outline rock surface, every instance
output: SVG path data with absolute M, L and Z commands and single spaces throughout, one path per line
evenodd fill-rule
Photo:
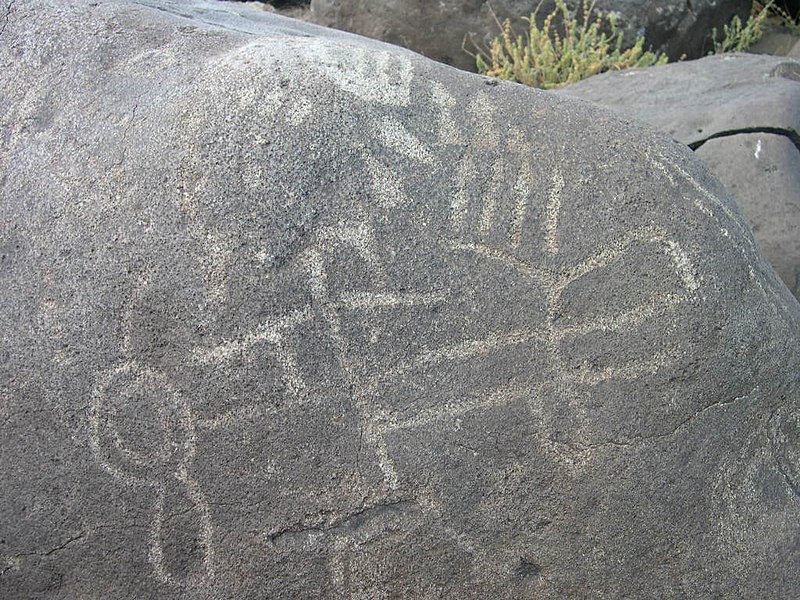
M 761 39 L 747 49 L 747 53 L 766 54 L 776 56 L 793 56 L 800 48 L 800 35 L 787 26 L 783 18 L 776 16 L 769 16 L 762 24 L 762 28 L 763 34 Z
M 797 167 L 800 156 L 800 62 L 777 57 L 733 54 L 651 68 L 601 75 L 558 90 L 559 94 L 591 101 L 631 118 L 650 123 L 696 149 L 736 198 L 754 229 L 757 241 L 788 287 L 800 298 L 797 277 L 800 266 L 800 174 Z
M 6 1 L 0 44 L 0 375 L 0 598 L 41 598 L 452 598 L 679 597 L 797 598 L 799 586 L 800 461 L 798 395 L 800 307 L 763 260 L 731 197 L 687 148 L 571 100 L 465 74 L 396 48 L 287 20 L 252 7 L 204 2 Z
M 476 71 L 475 60 L 464 49 L 465 37 L 471 35 L 475 41 L 483 43 L 500 33 L 491 11 L 501 20 L 511 17 L 530 16 L 537 4 L 528 0 L 500 0 L 489 2 L 482 0 L 445 0 L 434 2 L 423 0 L 382 0 L 377 2 L 366 0 L 311 0 L 311 20 L 319 24 L 363 35 L 395 44 L 413 50 L 438 61 L 466 70 Z M 467 48 L 474 50 L 468 43 Z
M 493 11 L 498 19 L 529 17 L 539 4 L 538 0 L 444 0 L 434 2 L 428 0 L 311 0 L 312 19 L 317 23 L 386 41 L 414 50 L 436 60 L 468 70 L 475 70 L 475 62 L 462 48 L 465 35 L 471 34 L 476 42 L 484 43 L 499 34 Z M 714 27 L 721 29 L 735 14 L 746 18 L 753 2 L 747 0 L 597 0 L 596 6 L 599 11 L 615 13 L 627 41 L 632 44 L 638 36 L 645 36 L 647 45 L 665 52 L 675 59 L 685 55 L 689 58 L 701 57 L 713 48 L 708 34 Z M 554 8 L 554 0 L 543 0 L 539 13 L 542 19 Z M 582 0 L 568 0 L 567 5 L 577 9 L 582 6 Z
M 800 150 L 785 136 L 763 133 L 752 133 L 720 138 L 711 140 L 698 149 L 697 153 L 708 165 L 737 199 L 754 232 L 758 244 L 784 282 L 796 297 L 800 299 Z

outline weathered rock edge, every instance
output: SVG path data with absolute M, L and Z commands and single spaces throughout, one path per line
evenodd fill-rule
M 798 305 L 765 263 L 733 201 L 686 148 L 583 105 L 456 72 L 395 48 L 298 24 L 244 7 L 213 3 L 33 2 L 16 1 L 0 42 L 0 95 L 0 298 L 0 597 L 9 598 L 103 597 L 222 598 L 380 597 L 431 598 L 694 597 L 795 598 L 798 591 Z
M 702 59 L 619 73 L 608 73 L 562 88 L 554 93 L 594 102 L 625 117 L 638 119 L 668 133 L 694 150 L 703 149 L 699 154 L 708 159 L 713 171 L 736 197 L 754 231 L 758 243 L 789 289 L 800 299 L 800 237 L 796 234 L 800 226 L 800 189 L 797 176 L 797 162 L 800 158 L 800 62 L 781 57 L 740 54 L 726 54 Z M 732 157 L 725 148 L 730 151 L 750 134 L 784 137 L 789 144 L 779 165 L 760 162 L 759 141 L 751 154 L 752 160 L 742 162 L 746 154 L 737 153 L 736 165 L 731 164 Z M 733 146 L 706 144 L 711 140 L 733 141 Z

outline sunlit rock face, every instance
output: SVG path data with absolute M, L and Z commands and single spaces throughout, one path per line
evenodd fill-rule
M 0 36 L 0 278 L 0 428 L 0 595 L 4 598 L 333 598 L 796 597 L 798 589 L 798 305 L 764 260 L 732 199 L 687 148 L 585 104 L 465 74 L 400 49 L 283 19 L 254 7 L 212 2 L 16 2 Z

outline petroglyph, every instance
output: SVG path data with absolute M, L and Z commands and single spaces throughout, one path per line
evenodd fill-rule
M 458 401 L 453 400 L 434 407 L 422 410 L 410 418 L 403 420 L 398 419 L 394 416 L 385 416 L 376 428 L 381 434 L 402 429 L 426 426 L 432 423 L 448 419 L 455 419 L 462 415 L 476 410 L 487 409 L 511 404 L 517 402 L 531 402 L 532 390 L 524 388 L 500 388 L 485 396 L 481 396 L 476 398 L 462 399 Z
M 328 78 L 339 88 L 366 102 L 398 107 L 407 106 L 410 102 L 411 83 L 413 78 L 413 63 L 398 56 L 392 52 L 374 49 L 357 48 L 350 45 L 342 47 L 334 43 L 320 40 L 304 43 L 303 61 L 306 67 L 316 70 Z M 349 58 L 346 65 L 341 61 L 343 51 Z M 285 49 L 280 45 L 281 57 L 286 55 Z
M 240 356 L 248 351 L 255 345 L 262 342 L 277 344 L 283 339 L 285 332 L 311 320 L 313 316 L 310 307 L 306 307 L 292 311 L 282 317 L 267 320 L 263 322 L 252 332 L 246 335 L 243 339 L 227 341 L 211 348 L 198 347 L 193 350 L 192 359 L 200 363 L 210 363 L 228 360 L 235 356 Z
M 597 249 L 565 266 L 559 261 L 569 240 L 560 236 L 568 182 L 560 167 L 551 167 L 539 176 L 550 182 L 545 190 L 537 190 L 532 146 L 519 131 L 508 134 L 509 148 L 501 148 L 502 133 L 494 123 L 493 104 L 481 93 L 468 110 L 481 126 L 451 172 L 450 227 L 443 232 L 437 249 L 445 258 L 468 254 L 481 263 L 497 261 L 544 292 L 545 304 L 542 323 L 466 335 L 449 343 L 414 346 L 392 364 L 365 376 L 364 359 L 353 351 L 352 333 L 345 324 L 358 319 L 366 332 L 392 311 L 424 317 L 460 299 L 450 289 L 414 289 L 388 277 L 387 261 L 392 258 L 362 207 L 333 225 L 314 226 L 302 248 L 283 268 L 297 270 L 296 284 L 307 297 L 285 312 L 255 319 L 238 336 L 195 347 L 188 353 L 188 362 L 201 366 L 253 361 L 266 354 L 277 363 L 287 396 L 279 406 L 252 397 L 220 414 L 195 418 L 190 401 L 171 387 L 167 376 L 129 360 L 99 376 L 90 411 L 91 449 L 99 465 L 113 477 L 127 485 L 150 488 L 153 498 L 148 557 L 158 579 L 166 583 L 185 584 L 168 566 L 165 548 L 167 501 L 179 490 L 196 510 L 201 531 L 202 563 L 190 577 L 199 582 L 214 576 L 213 519 L 201 485 L 191 476 L 198 430 L 212 432 L 275 419 L 283 411 L 311 410 L 324 400 L 305 377 L 301 339 L 312 328 L 332 347 L 336 367 L 343 373 L 360 432 L 358 455 L 369 451 L 381 469 L 386 490 L 397 492 L 401 477 L 391 449 L 392 437 L 416 429 L 458 420 L 466 415 L 517 404 L 527 405 L 532 414 L 544 415 L 543 397 L 554 392 L 572 407 L 579 388 L 649 376 L 678 358 L 673 348 L 616 366 L 567 363 L 562 347 L 567 338 L 630 333 L 696 299 L 703 282 L 687 249 L 667 231 L 654 225 L 637 227 L 606 240 Z M 643 245 L 654 247 L 663 259 L 664 277 L 672 287 L 639 300 L 621 312 L 576 320 L 561 314 L 563 293 L 582 278 L 612 266 Z M 544 357 L 540 373 L 529 374 L 529 384 L 512 381 L 492 384 L 474 395 L 452 397 L 421 408 L 401 409 L 380 404 L 388 389 L 443 368 L 470 369 L 469 363 L 511 349 Z M 411 67 L 392 71 L 392 55 L 364 52 L 356 71 L 345 71 L 326 44 L 318 44 L 315 51 L 320 61 L 316 66 L 343 91 L 367 102 L 402 108 L 410 102 Z M 369 120 L 374 127 L 370 143 L 381 144 L 422 169 L 440 170 L 438 155 L 396 117 L 387 114 Z M 399 206 L 409 210 L 413 200 L 392 168 L 377 159 L 367 143 L 352 144 L 367 169 L 374 208 L 384 216 Z M 206 255 L 200 258 L 211 300 L 220 303 L 227 296 L 225 271 L 234 257 L 230 238 L 198 225 L 191 230 Z M 134 398 L 153 404 L 157 417 L 153 427 L 162 441 L 146 452 L 131 446 L 124 427 L 113 420 L 113 408 Z M 441 107 L 440 144 L 455 144 L 467 136 L 449 115 L 455 101 L 443 89 L 434 88 L 430 102 Z M 366 266 L 368 281 L 350 285 L 336 269 L 342 256 L 358 256 Z M 123 320 L 122 353 L 130 357 L 132 326 L 129 313 Z M 179 201 L 193 220 L 198 208 L 192 190 Z M 474 553 L 479 545 L 451 527 L 452 538 Z M 145 273 L 134 288 L 131 302 L 138 302 L 151 277 Z M 686 174 L 663 166 L 659 171 L 671 182 Z M 707 192 L 698 187 L 698 209 L 707 215 Z M 343 566 L 333 565 L 333 579 L 343 588 Z M 377 79 L 366 73 L 377 66 Z M 368 336 L 374 344 L 379 337 L 374 331 Z M 539 218 L 538 231 L 529 220 Z M 536 230 L 538 239 L 525 235 Z
M 715 214 L 709 205 L 721 211 L 728 221 L 733 224 L 746 246 L 736 245 L 749 267 L 750 278 L 756 289 L 766 298 L 767 294 L 767 287 L 762 274 L 757 274 L 753 268 L 753 264 L 758 261 L 760 253 L 756 246 L 753 236 L 743 218 L 739 215 L 725 202 L 701 184 L 684 169 L 674 161 L 670 161 L 658 152 L 655 157 L 648 153 L 647 157 L 649 164 L 661 173 L 673 186 L 677 185 L 676 180 L 679 177 L 693 189 L 695 194 L 689 197 L 692 203 L 705 215 L 715 219 L 721 235 L 726 238 L 730 238 L 730 233 L 723 223 L 719 216 Z
M 557 234 L 558 232 L 558 220 L 561 208 L 561 197 L 565 184 L 563 176 L 557 167 L 553 172 L 546 210 L 545 230 L 546 232 L 546 250 L 552 254 L 557 254 L 559 250 Z
M 492 173 L 492 183 L 489 189 L 485 194 L 483 200 L 483 209 L 480 216 L 479 227 L 482 238 L 485 238 L 489 233 L 495 217 L 497 201 L 498 200 L 495 190 L 499 189 L 505 178 L 505 161 L 498 158 L 492 163 L 491 171 Z
M 452 251 L 465 251 L 474 253 L 503 263 L 515 270 L 528 276 L 547 286 L 553 286 L 556 280 L 556 276 L 550 271 L 546 269 L 538 267 L 502 249 L 485 244 L 465 243 L 458 241 L 452 241 L 449 246 Z
M 677 310 L 680 305 L 696 299 L 702 279 L 685 248 L 662 228 L 652 225 L 634 228 L 605 242 L 594 253 L 559 271 L 553 271 L 521 257 L 516 251 L 522 239 L 525 218 L 531 202 L 531 171 L 520 168 L 510 198 L 502 201 L 511 203 L 511 224 L 506 247 L 488 241 L 488 233 L 499 225 L 495 220 L 499 207 L 495 195 L 500 178 L 494 177 L 488 191 L 471 191 L 469 182 L 474 180 L 474 153 L 468 152 L 455 170 L 456 190 L 451 206 L 451 221 L 454 237 L 449 244 L 453 252 L 469 252 L 488 260 L 497 261 L 515 270 L 521 277 L 530 279 L 543 287 L 547 297 L 547 315 L 544 330 L 530 331 L 523 343 L 544 341 L 550 356 L 548 373 L 542 377 L 567 394 L 576 386 L 596 385 L 604 381 L 635 379 L 656 372 L 678 358 L 668 351 L 625 365 L 599 368 L 589 365 L 566 369 L 561 346 L 566 338 L 598 333 L 614 335 L 634 330 L 647 322 Z M 638 304 L 617 314 L 596 316 L 583 322 L 561 318 L 563 293 L 582 277 L 611 266 L 643 244 L 653 246 L 666 258 L 665 268 L 676 276 L 677 288 L 643 298 Z M 402 373 L 442 362 L 467 358 L 470 354 L 491 353 L 509 345 L 513 341 L 500 334 L 486 340 L 475 340 L 440 349 L 426 349 L 419 357 L 398 365 L 390 374 Z M 560 256 L 559 229 L 566 180 L 557 166 L 552 172 L 543 208 L 541 249 L 553 257 Z M 467 242 L 464 237 L 469 235 L 469 208 L 474 201 L 480 202 L 479 217 L 473 226 L 481 242 Z M 472 110 L 489 118 L 488 108 L 477 100 Z M 525 140 L 512 132 L 511 138 L 513 146 L 525 148 Z M 672 180 L 669 171 L 662 165 L 661 171 Z M 519 164 L 525 165 L 531 163 L 522 156 Z M 485 145 L 494 148 L 494 139 Z
M 468 359 L 492 354 L 502 349 L 517 345 L 523 345 L 535 341 L 544 341 L 547 337 L 547 333 L 543 331 L 529 330 L 521 330 L 505 333 L 495 332 L 484 338 L 464 341 L 435 349 L 423 350 L 420 354 L 409 360 L 401 362 L 387 372 L 387 377 L 396 377 L 412 370 L 452 361 Z
M 225 413 L 219 414 L 213 417 L 202 419 L 196 419 L 195 424 L 198 429 L 213 430 L 229 427 L 237 427 L 244 423 L 263 419 L 274 416 L 279 412 L 274 407 L 262 404 L 250 405 L 239 406 Z
M 391 148 L 403 155 L 415 161 L 428 165 L 436 165 L 438 161 L 427 147 L 399 121 L 390 117 L 384 117 L 380 123 L 379 134 L 381 140 L 387 148 Z
M 154 495 L 151 524 L 148 539 L 148 558 L 158 579 L 165 583 L 184 585 L 185 581 L 168 570 L 164 556 L 164 515 L 167 492 L 176 493 L 179 486 L 198 516 L 202 557 L 199 573 L 191 573 L 187 578 L 200 578 L 213 577 L 214 569 L 213 527 L 209 508 L 201 489 L 190 473 L 190 467 L 196 452 L 197 437 L 190 405 L 169 383 L 164 375 L 134 361 L 126 361 L 98 377 L 98 386 L 93 391 L 89 410 L 90 448 L 98 464 L 113 477 L 130 486 L 151 488 Z M 141 403 L 136 415 L 125 415 L 135 426 L 142 417 L 141 411 L 150 405 L 155 421 L 148 430 L 161 437 L 159 445 L 138 451 L 128 448 L 121 432 L 113 421 L 123 418 L 114 409 L 134 407 Z
M 383 263 L 377 250 L 378 246 L 373 230 L 362 222 L 346 222 L 333 226 L 320 228 L 317 234 L 317 239 L 321 242 L 333 242 L 347 244 L 353 247 L 364 261 L 368 263 L 373 271 L 383 277 Z
M 484 93 L 477 96 L 475 100 L 468 108 L 469 113 L 473 116 L 475 131 L 471 134 L 470 147 L 480 151 L 497 149 L 501 142 L 501 134 L 502 128 L 497 126 L 495 117 L 496 107 L 488 94 Z
M 560 325 L 556 334 L 561 338 L 568 336 L 585 335 L 598 331 L 608 333 L 623 331 L 640 325 L 656 316 L 662 316 L 672 310 L 680 304 L 686 301 L 686 296 L 677 294 L 664 294 L 666 295 L 655 296 L 628 310 L 612 316 L 603 316 L 595 317 L 591 320 L 583 323 L 571 325 Z
M 460 129 L 457 125 L 452 113 L 457 104 L 455 99 L 447 90 L 443 85 L 437 82 L 431 82 L 431 98 L 433 103 L 438 109 L 439 118 L 438 131 L 438 136 L 442 144 L 451 145 L 463 143 L 463 136 Z
M 348 292 L 340 295 L 337 303 L 341 304 L 343 308 L 353 310 L 366 310 L 386 308 L 441 305 L 447 301 L 447 295 L 442 293 L 408 293 L 399 291 L 397 292 Z
M 227 295 L 226 272 L 231 261 L 234 249 L 234 244 L 232 240 L 218 233 L 207 232 L 202 241 L 204 245 L 205 257 L 200 259 L 204 270 L 208 292 L 208 298 L 210 302 L 220 303 L 225 302 Z
M 394 171 L 376 159 L 370 152 L 362 148 L 362 157 L 370 177 L 373 193 L 381 208 L 393 208 L 407 204 L 409 200 L 402 183 L 399 179 Z
M 353 405 L 359 413 L 364 440 L 375 452 L 386 482 L 395 490 L 398 484 L 398 479 L 394 463 L 390 456 L 384 439 L 376 429 L 370 415 L 377 413 L 378 409 L 370 400 L 370 396 L 362 383 L 355 377 L 346 352 L 346 345 L 342 330 L 340 318 L 328 290 L 326 269 L 321 251 L 313 248 L 304 255 L 303 260 L 310 280 L 309 285 L 315 304 L 320 307 L 320 311 L 328 326 L 340 367 L 347 376 L 351 385 Z
M 274 354 L 282 369 L 284 382 L 290 392 L 295 396 L 300 396 L 306 386 L 298 366 L 298 359 L 296 351 L 292 344 L 287 342 L 287 338 L 297 326 L 310 321 L 312 317 L 311 307 L 296 310 L 281 318 L 265 321 L 254 331 L 239 340 L 226 341 L 212 348 L 195 348 L 192 354 L 192 360 L 202 364 L 207 364 L 226 361 L 245 356 L 253 346 L 262 342 L 272 345 L 274 349 Z
M 524 223 L 532 193 L 533 187 L 530 160 L 523 160 L 512 191 L 514 201 L 513 216 L 511 234 L 511 245 L 515 248 L 519 246 L 522 240 Z M 526 143 L 522 148 L 531 149 Z
M 457 187 L 451 202 L 451 220 L 456 230 L 461 230 L 467 216 L 466 212 L 469 200 L 469 195 L 467 187 L 468 178 L 473 174 L 476 166 L 474 160 L 469 153 L 456 167 L 456 182 Z

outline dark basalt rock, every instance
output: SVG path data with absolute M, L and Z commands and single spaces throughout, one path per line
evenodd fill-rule
M 769 133 L 745 133 L 711 140 L 698 149 L 697 154 L 706 161 L 709 166 L 738 200 L 747 219 L 752 225 L 757 242 L 779 275 L 796 297 L 800 298 L 800 152 L 788 137 Z
M 0 37 L 0 424 L 0 594 L 1 598 L 449 598 L 798 597 L 800 307 L 762 258 L 733 200 L 687 148 L 580 103 L 459 72 L 397 48 L 276 17 L 258 8 L 210 2 L 15 0 Z
M 558 94 L 589 100 L 631 118 L 642 120 L 663 130 L 695 149 L 736 198 L 754 230 L 755 235 L 766 256 L 795 296 L 800 297 L 798 278 L 800 271 L 800 113 L 800 62 L 777 57 L 730 54 L 648 69 L 639 69 L 597 76 L 559 90 Z
M 555 8 L 552 0 L 457 0 L 311 0 L 312 19 L 317 23 L 386 41 L 414 50 L 436 60 L 468 70 L 476 70 L 475 61 L 463 49 L 465 35 L 477 43 L 484 44 L 501 33 L 496 20 L 528 18 L 541 3 L 538 14 L 540 22 Z M 753 4 L 749 0 L 597 0 L 594 7 L 603 14 L 613 13 L 628 45 L 633 45 L 637 37 L 645 36 L 646 46 L 667 53 L 674 61 L 681 57 L 698 58 L 713 50 L 711 31 L 715 27 L 719 30 L 735 16 L 746 19 Z M 583 9 L 583 0 L 567 0 L 567 6 L 580 15 Z M 526 26 L 520 20 L 518 30 L 523 31 Z M 472 44 L 468 43 L 467 48 L 474 51 Z

